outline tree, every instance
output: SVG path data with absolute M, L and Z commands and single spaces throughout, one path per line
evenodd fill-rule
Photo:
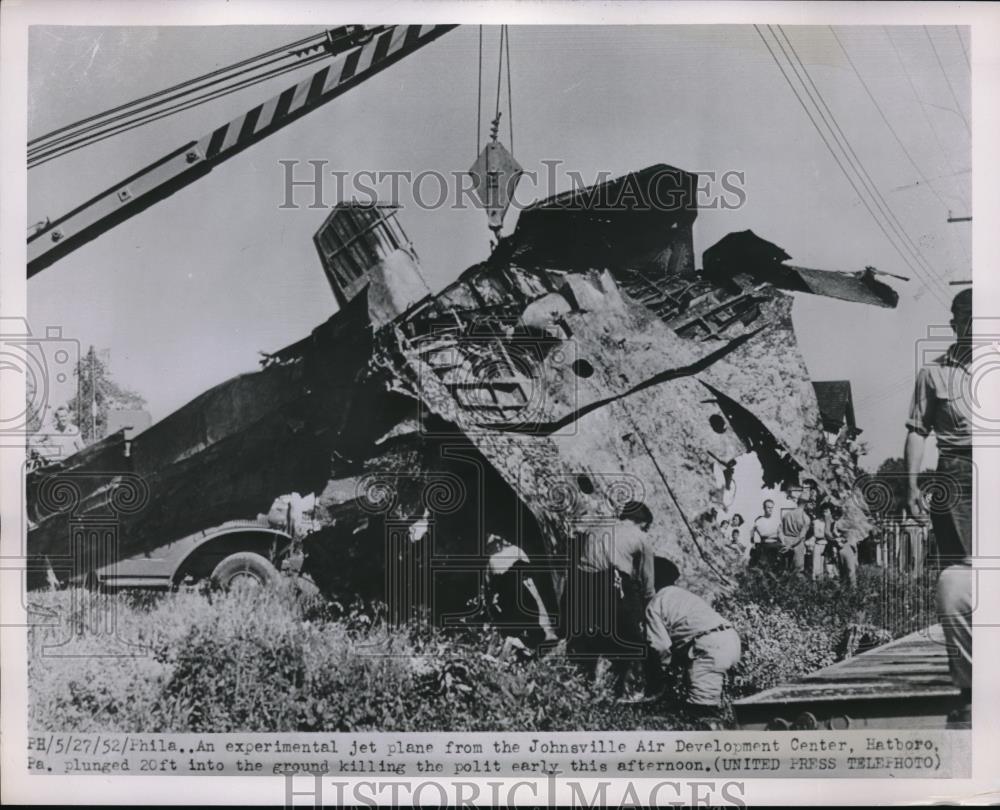
M 908 484 L 906 465 L 904 459 L 892 456 L 884 461 L 872 477 L 872 481 L 877 482 L 878 490 L 872 490 L 874 498 L 883 503 L 886 497 L 891 497 L 891 500 L 883 511 L 894 516 L 902 513 L 907 500 Z M 879 489 L 885 497 L 879 497 Z
M 817 441 L 818 454 L 825 474 L 826 493 L 824 498 L 841 509 L 842 515 L 840 524 L 843 529 L 854 532 L 859 536 L 864 537 L 871 528 L 871 518 L 875 517 L 857 495 L 859 481 L 864 477 L 859 463 L 860 457 L 867 453 L 867 447 L 864 443 L 842 431 L 834 442 L 828 442 L 824 436 Z
M 142 396 L 114 381 L 110 376 L 108 352 L 97 353 L 92 345 L 86 355 L 80 359 L 74 372 L 78 380 L 77 394 L 66 403 L 77 422 L 84 443 L 92 443 L 106 437 L 108 417 L 110 411 L 126 409 L 144 409 L 147 403 Z
M 29 374 L 25 380 L 26 401 L 25 420 L 25 427 L 26 433 L 30 435 L 38 432 L 42 426 L 42 419 L 43 403 L 37 402 L 36 399 L 38 395 L 37 385 L 33 376 Z
M 905 514 L 908 492 L 908 476 L 904 459 L 897 457 L 892 457 L 885 460 L 875 473 L 862 475 L 855 490 L 872 513 L 880 517 L 899 517 Z M 918 485 L 923 489 L 931 480 L 931 473 L 925 469 L 918 476 Z

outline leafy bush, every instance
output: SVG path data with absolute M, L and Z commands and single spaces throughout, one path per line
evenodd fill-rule
M 730 691 L 735 698 L 772 687 L 914 631 L 934 622 L 934 571 L 914 576 L 864 565 L 859 572 L 857 587 L 849 588 L 834 579 L 809 580 L 794 574 L 776 573 L 756 568 L 741 571 L 737 576 L 737 587 L 716 601 L 716 608 L 734 624 L 743 641 L 743 657 L 731 678 Z
M 750 603 L 733 607 L 727 614 L 742 639 L 742 654 L 740 662 L 730 675 L 730 691 L 733 697 L 741 697 L 773 687 L 835 662 L 836 658 L 836 640 L 826 629 L 809 625 L 788 611 L 779 607 Z
M 780 607 L 810 626 L 844 629 L 848 624 L 866 622 L 886 629 L 896 638 L 935 622 L 934 601 L 935 573 L 929 572 L 916 576 L 863 565 L 859 571 L 857 587 L 845 587 L 836 579 L 811 580 L 792 574 L 777 574 L 757 568 L 747 569 L 738 576 L 736 589 L 718 601 L 718 605 L 724 609 L 731 605 L 747 604 Z

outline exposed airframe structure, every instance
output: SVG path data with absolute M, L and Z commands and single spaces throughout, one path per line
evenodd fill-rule
M 869 269 L 850 274 L 794 267 L 781 249 L 747 231 L 729 235 L 704 252 L 702 271 L 695 268 L 692 229 L 696 214 L 697 175 L 660 164 L 600 185 L 547 199 L 522 211 L 516 229 L 491 255 L 437 294 L 429 294 L 410 255 L 400 250 L 372 268 L 367 286 L 306 338 L 266 357 L 262 368 L 209 390 L 127 443 L 121 432 L 28 479 L 29 556 L 79 572 L 80 525 L 114 524 L 111 561 L 141 561 L 178 539 L 213 525 L 264 514 L 277 496 L 292 492 L 316 494 L 315 531 L 305 538 L 306 570 L 331 591 L 375 596 L 402 587 L 405 603 L 456 616 L 476 593 L 487 534 L 504 534 L 525 549 L 540 573 L 546 599 L 556 602 L 575 537 L 613 523 L 622 504 L 639 499 L 652 509 L 655 547 L 678 562 L 689 586 L 709 593 L 727 584 L 716 541 L 699 529 L 698 518 L 712 506 L 714 465 L 754 451 L 769 485 L 810 477 L 832 487 L 815 394 L 794 337 L 789 289 L 893 308 L 898 296 Z

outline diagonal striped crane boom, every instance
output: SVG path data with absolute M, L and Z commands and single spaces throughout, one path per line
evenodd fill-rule
M 411 25 L 389 27 L 376 33 L 364 42 L 337 55 L 332 62 L 308 78 L 232 120 L 196 141 L 191 141 L 64 215 L 35 229 L 28 237 L 27 276 L 31 277 L 75 249 L 208 173 L 215 166 L 331 100 L 456 27 L 452 25 Z

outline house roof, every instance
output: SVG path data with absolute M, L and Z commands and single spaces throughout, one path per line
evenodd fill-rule
M 813 386 L 815 391 L 824 429 L 833 432 L 838 432 L 845 423 L 853 431 L 857 430 L 853 405 L 852 391 L 850 381 L 846 380 L 837 380 L 833 381 L 813 381 Z

